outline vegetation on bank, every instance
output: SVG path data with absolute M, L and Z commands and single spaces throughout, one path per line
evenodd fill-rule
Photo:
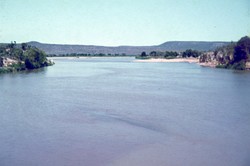
M 142 52 L 141 55 L 136 56 L 137 59 L 144 59 L 159 58 L 166 59 L 183 58 L 192 57 L 196 58 L 200 56 L 201 54 L 201 52 L 196 50 L 188 49 L 187 50 L 183 52 L 167 51 L 164 52 L 160 51 L 153 51 L 148 54 L 146 52 Z
M 241 38 L 238 42 L 234 43 L 233 42 L 228 45 L 217 48 L 215 51 L 211 52 L 207 52 L 205 53 L 200 56 L 200 62 L 203 63 L 213 63 L 218 68 L 222 68 L 240 70 L 245 70 L 250 68 L 250 38 L 247 36 Z
M 22 45 L 17 45 L 16 42 L 12 42 L 9 44 L 1 44 L 0 47 L 0 73 L 12 72 L 26 70 L 37 69 L 39 68 L 48 66 L 53 65 L 53 62 L 52 62 L 46 58 L 47 55 L 42 51 L 35 47 L 30 46 L 25 43 L 20 44 Z
M 204 66 L 208 66 L 213 67 L 230 69 L 241 70 L 250 70 L 250 37 L 247 36 L 243 37 L 236 43 L 232 42 L 230 44 L 219 47 L 215 50 L 213 51 L 201 52 L 196 50 L 188 49 L 187 50 L 183 52 L 165 51 L 166 52 L 158 51 L 153 51 L 148 54 L 145 52 L 143 52 L 139 55 L 135 57 L 138 59 L 144 59 L 159 58 L 164 59 L 185 58 L 190 57 L 199 58 L 199 62 Z

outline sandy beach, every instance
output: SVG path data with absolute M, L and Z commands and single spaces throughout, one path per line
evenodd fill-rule
M 200 64 L 199 59 L 195 58 L 184 58 L 168 59 L 155 59 L 151 58 L 153 59 L 137 59 L 133 61 L 136 62 L 144 62 L 155 63 L 160 62 L 175 63 L 179 63 L 183 62 L 188 63 L 196 63 L 201 66 L 205 67 L 209 67 L 214 68 L 218 65 L 215 63 L 210 62 L 206 63 L 201 63 Z
M 199 59 L 195 58 L 178 58 L 174 59 L 137 59 L 133 61 L 136 62 L 154 62 L 152 63 L 157 62 L 175 62 L 173 63 L 177 62 L 181 62 L 194 63 L 198 63 L 199 61 Z

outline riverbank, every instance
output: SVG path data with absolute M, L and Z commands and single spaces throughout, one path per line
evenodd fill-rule
M 175 62 L 173 63 L 180 62 L 194 63 L 198 63 L 199 61 L 199 59 L 195 58 L 182 58 L 166 59 L 158 58 L 160 59 L 156 58 L 158 59 L 151 58 L 153 59 L 137 59 L 133 61 L 136 62 L 152 62 L 150 63 L 159 62 L 173 62 L 171 63 Z
M 206 67 L 217 68 L 215 67 L 219 64 L 211 62 L 203 63 L 199 63 L 201 62 L 197 63 L 201 66 Z
M 201 66 L 206 67 L 216 68 L 217 64 L 218 65 L 217 63 L 209 62 L 204 63 L 200 63 L 198 58 L 175 58 L 173 59 L 142 59 L 134 60 L 134 62 L 145 62 L 154 63 L 161 62 L 165 63 L 163 62 L 168 63 L 195 63 Z

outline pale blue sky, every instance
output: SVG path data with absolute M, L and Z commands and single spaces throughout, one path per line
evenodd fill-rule
M 14 41 L 20 42 L 35 41 L 46 43 L 75 44 L 105 45 L 107 46 L 130 45 L 156 45 L 168 41 L 237 41 L 241 36 L 250 35 L 250 0 L 0 0 L 0 43 Z

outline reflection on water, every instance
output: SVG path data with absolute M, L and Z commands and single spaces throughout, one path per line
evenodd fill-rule
M 148 166 L 154 165 L 163 166 L 167 165 L 176 166 L 183 165 L 202 166 L 249 166 L 250 146 L 250 102 L 250 83 L 250 72 L 236 72 L 228 70 L 203 68 L 195 64 L 181 63 L 135 63 L 132 58 L 57 58 L 55 66 L 35 71 L 0 75 L 0 114 L 0 166 L 25 166 L 29 165 L 44 166 L 76 166 L 80 165 L 105 166 L 143 165 Z

